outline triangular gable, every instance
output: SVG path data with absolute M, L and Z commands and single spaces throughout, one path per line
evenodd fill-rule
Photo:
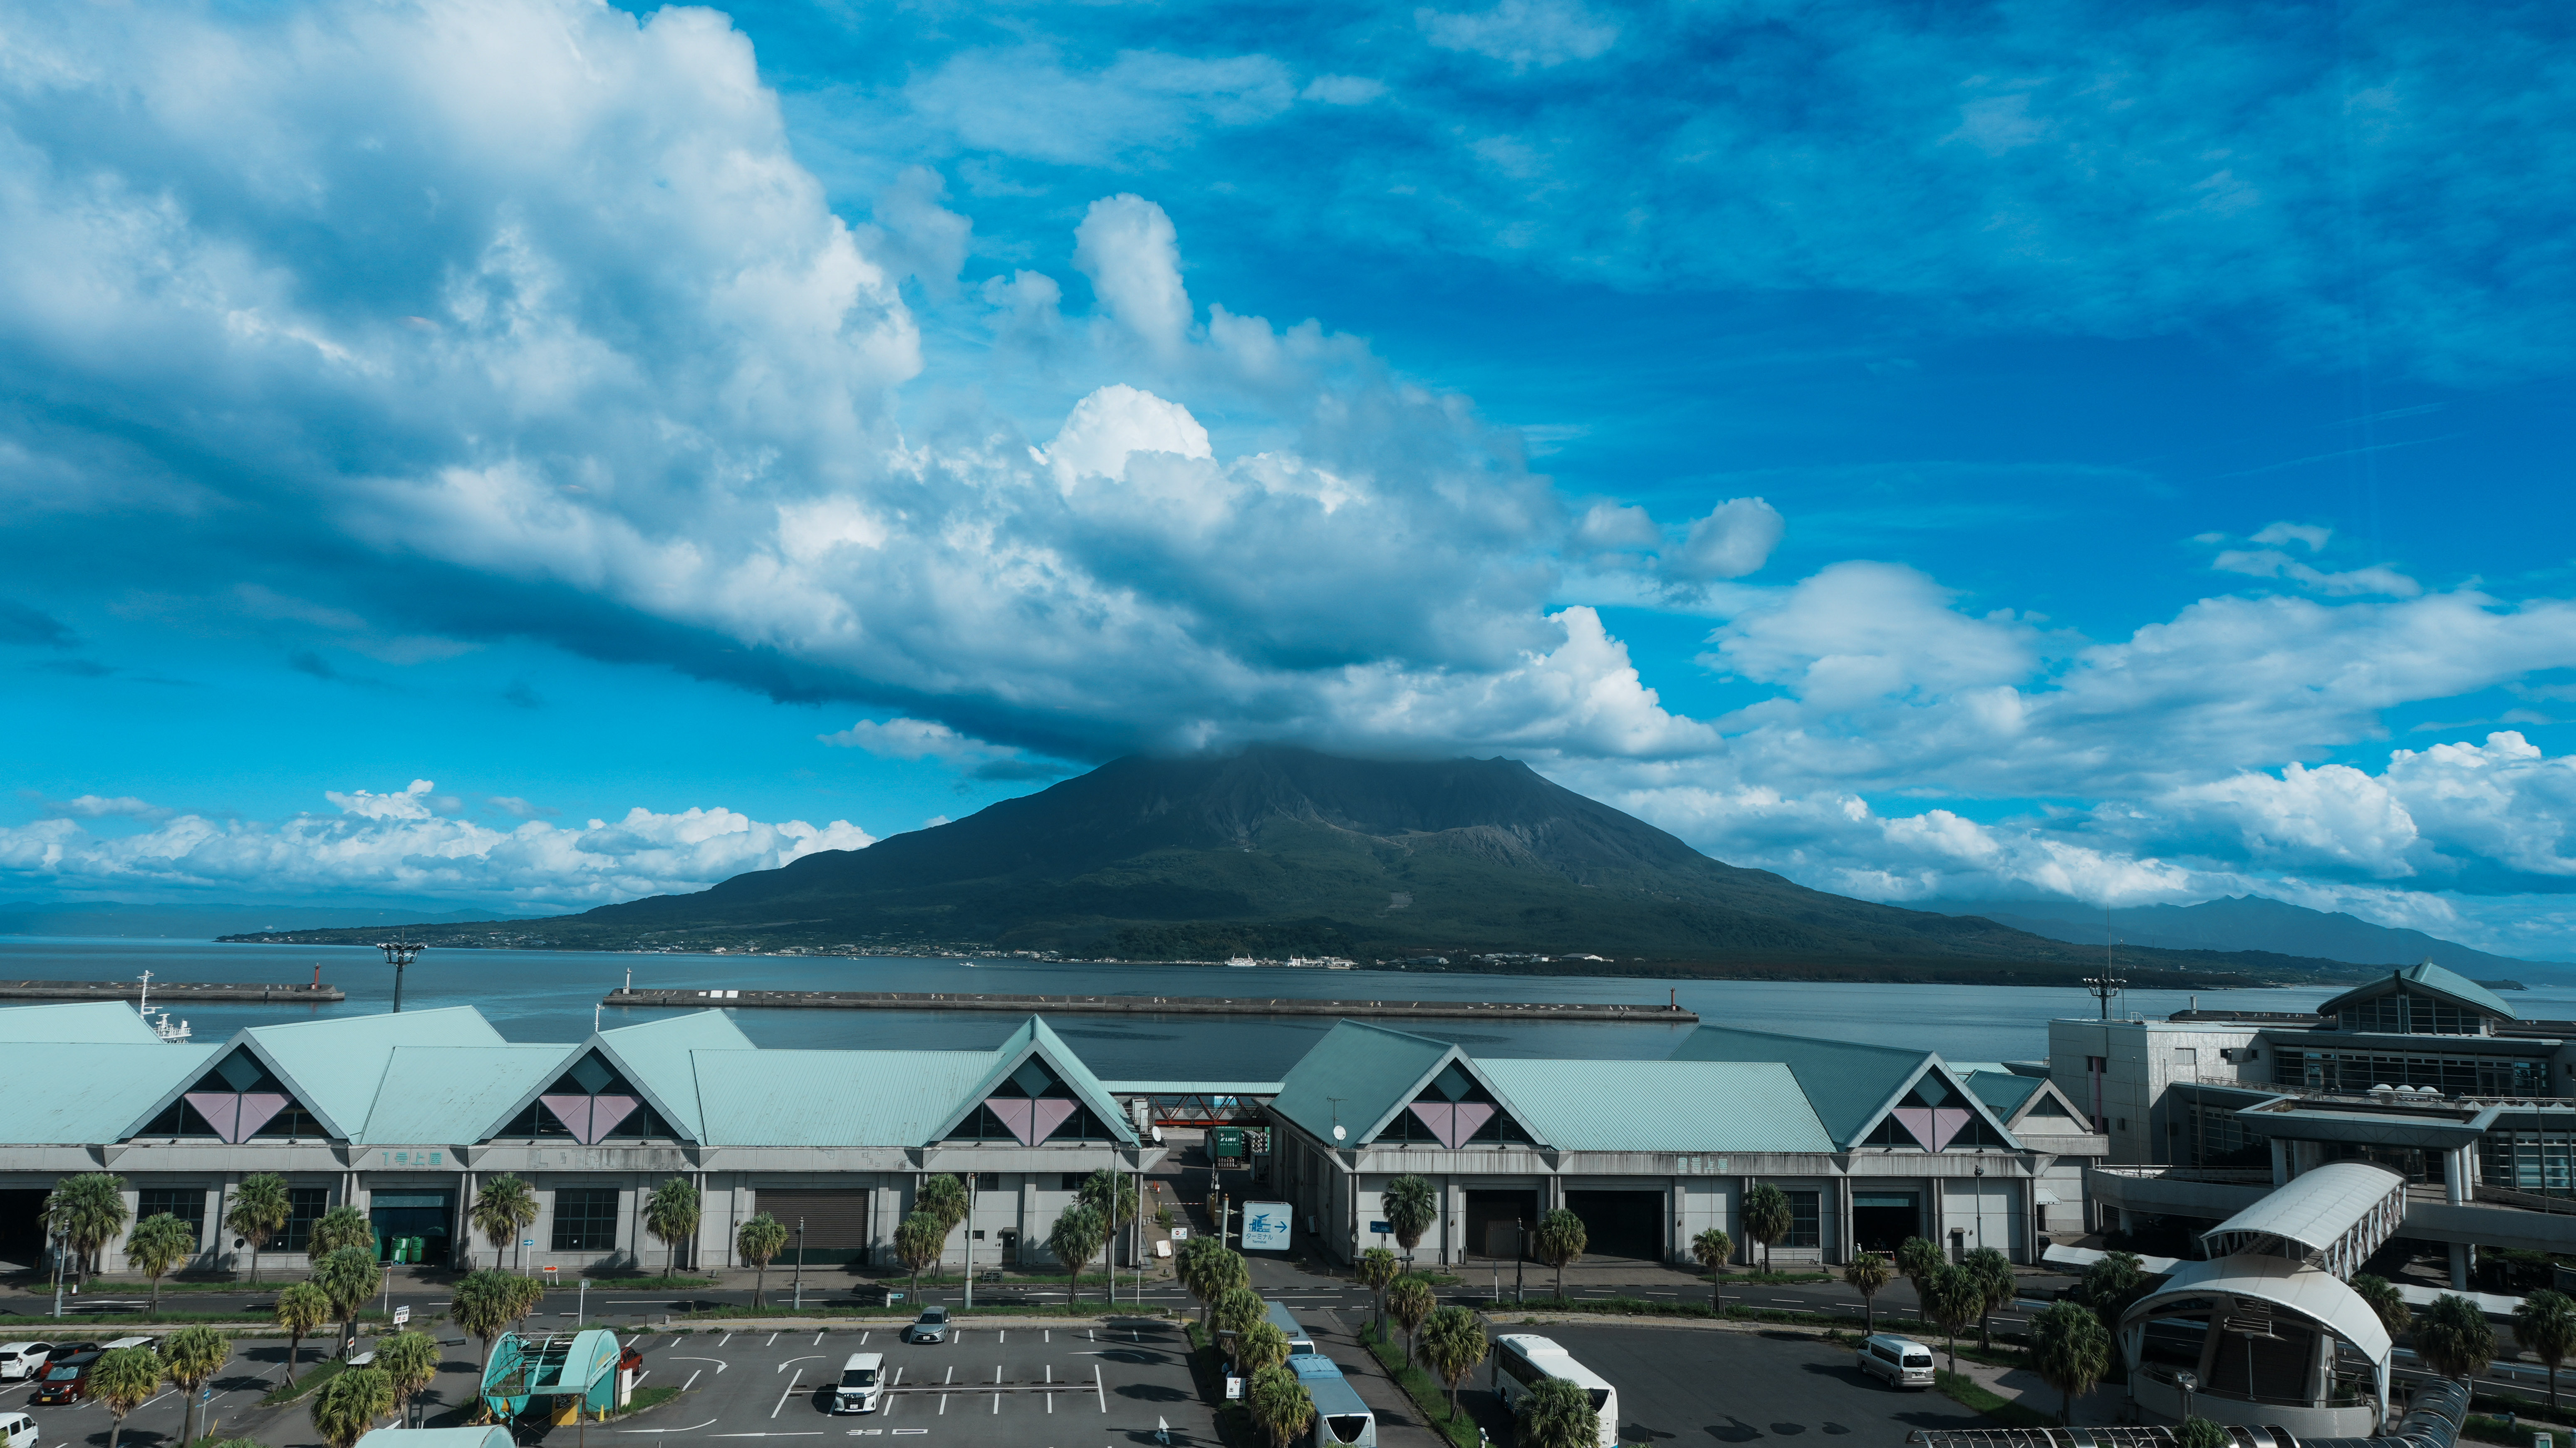
M 140 1135 L 159 1135 L 178 1117 L 173 1116 L 183 1105 L 227 1144 L 241 1144 L 291 1109 L 311 1119 L 329 1139 L 347 1141 L 350 1134 L 316 1105 L 311 1094 L 245 1029 L 158 1095 L 149 1109 L 133 1119 L 115 1139 L 128 1140 Z
M 2040 1079 L 2038 1089 L 2033 1091 L 2014 1108 L 2005 1119 L 2007 1128 L 2017 1128 L 2032 1116 L 2043 1101 L 2053 1102 L 2068 1121 L 2067 1131 L 2089 1134 L 2092 1129 L 2086 1114 L 2071 1097 L 2051 1080 Z M 2039 1116 L 2039 1121 L 2045 1123 L 2056 1119 L 2044 1114 Z
M 1071 1114 L 1071 1103 L 1078 1100 L 1118 1141 L 1136 1145 L 1138 1138 L 1099 1079 L 1040 1018 L 1032 1016 L 994 1051 L 992 1066 L 965 1096 L 955 1102 L 924 1145 L 951 1138 L 978 1111 L 991 1105 L 1006 1128 L 1024 1145 L 1042 1144 Z M 1073 1097 L 1038 1100 L 1007 1095 L 1001 1090 L 1027 1062 L 1041 1059 Z
M 1399 1065 L 1381 1078 L 1369 1100 L 1353 1096 L 1340 1103 L 1354 1113 L 1341 1122 L 1350 1129 L 1346 1146 L 1373 1144 L 1404 1116 L 1419 1121 L 1445 1149 L 1457 1149 L 1493 1118 L 1493 1110 L 1478 1110 L 1482 1103 L 1424 1099 L 1427 1094 L 1446 1098 L 1453 1093 L 1432 1091 L 1435 1083 L 1454 1070 L 1490 1096 L 1492 1105 L 1527 1132 L 1529 1117 L 1510 1102 L 1509 1096 L 1459 1046 L 1367 1023 L 1343 1021 L 1332 1032 L 1346 1048 L 1365 1035 L 1370 1039 L 1360 1048 L 1383 1064 L 1410 1059 L 1411 1071 Z M 1386 1045 L 1413 1048 L 1388 1051 Z M 1292 1070 L 1291 1086 L 1300 1070 Z
M 2457 973 L 2428 961 L 2393 971 L 2389 975 L 2337 995 L 2315 1008 L 2321 1016 L 2339 1016 L 2348 1007 L 2360 1004 L 2405 990 L 2415 994 L 2430 995 L 2481 1014 L 2519 1021 L 2519 1012 L 2495 993 Z
M 594 1033 L 586 1040 L 564 1049 L 557 1063 L 512 1098 L 507 1109 L 492 1118 L 474 1140 L 492 1140 L 533 1105 L 542 1105 L 582 1144 L 595 1144 L 640 1105 L 647 1105 L 685 1141 L 703 1142 L 703 1119 L 692 1053 L 698 1049 L 747 1050 L 756 1048 L 723 1010 L 707 1010 Z M 577 1073 L 594 1053 L 627 1082 L 634 1100 L 608 1099 L 604 1105 L 590 1092 L 557 1092 L 553 1087 L 566 1076 Z M 575 1103 L 574 1093 L 589 1098 Z
M 1924 1149 L 1941 1153 L 1964 1134 L 1973 1122 L 1992 1130 L 2005 1148 L 2019 1150 L 2022 1146 L 1987 1103 L 1969 1087 L 1965 1079 L 1932 1054 L 1926 1053 L 1921 1063 L 1842 1144 L 1852 1146 L 1868 1142 L 1891 1118 Z
M 331 1019 L 247 1028 L 236 1037 L 269 1066 L 332 1138 L 348 1142 L 361 1131 L 379 1092 L 393 1049 L 399 1046 L 501 1046 L 510 1044 L 471 1006 Z

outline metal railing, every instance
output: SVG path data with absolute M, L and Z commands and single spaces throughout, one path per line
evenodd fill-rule
M 2576 1214 L 2576 1198 L 2559 1197 L 2478 1183 L 2473 1185 L 2470 1196 L 2472 1202 L 2557 1214 Z
M 2270 1168 L 2234 1168 L 2167 1166 L 2090 1166 L 2086 1170 L 2138 1180 L 2165 1180 L 2219 1184 L 2253 1184 L 2268 1185 L 2273 1181 Z

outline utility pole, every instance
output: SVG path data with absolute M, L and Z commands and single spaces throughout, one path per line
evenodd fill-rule
M 962 1174 L 969 1199 L 969 1213 L 966 1223 L 964 1243 L 964 1276 L 965 1280 L 964 1307 L 970 1311 L 973 1306 L 975 1262 L 974 1264 L 975 1215 L 979 1173 L 970 1170 Z
M 402 1008 L 402 992 L 405 969 L 425 947 L 407 942 L 399 931 L 395 942 L 379 942 L 377 947 L 385 953 L 388 964 L 394 968 L 395 980 L 392 1010 L 398 1014 Z

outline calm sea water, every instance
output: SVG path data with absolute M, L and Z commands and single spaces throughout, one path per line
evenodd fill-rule
M 601 996 L 631 976 L 636 987 L 1198 995 L 1358 999 L 1663 1002 L 1674 998 L 1712 1023 L 1938 1051 L 1954 1061 L 2043 1057 L 2049 1019 L 2096 1014 L 2095 1003 L 2079 990 L 1974 986 L 1572 978 L 864 957 L 854 959 L 458 950 L 429 950 L 405 974 L 406 1009 L 472 1004 L 514 1041 L 573 1041 L 587 1032 Z M 0 979 L 131 979 L 149 968 L 156 980 L 299 983 L 320 977 L 350 995 L 341 1006 L 188 1006 L 198 1040 L 217 1040 L 242 1026 L 387 1010 L 392 978 L 378 951 L 355 947 L 277 946 L 166 940 L 0 937 Z M 1175 1018 L 1066 1015 L 1051 1021 L 1106 1078 L 1275 1079 L 1332 1025 L 1328 1017 Z M 978 1048 L 996 1044 L 1018 1021 L 1000 1013 L 740 1010 L 735 1017 L 751 1039 L 768 1046 Z M 1688 1029 L 1682 1026 L 1558 1023 L 1500 1026 L 1429 1021 L 1402 1026 L 1494 1056 L 1662 1057 Z M 2269 1010 L 2305 1010 L 2332 993 L 2322 988 L 2200 993 L 2200 1005 Z M 2576 1019 L 2576 987 L 2517 992 L 2512 998 L 2525 1016 Z M 2155 1018 L 2187 1005 L 2185 993 L 2138 991 L 2124 998 L 2125 1012 Z M 606 1010 L 601 1025 L 629 1023 L 668 1012 Z

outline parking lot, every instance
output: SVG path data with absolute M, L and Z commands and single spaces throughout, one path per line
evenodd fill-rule
M 1617 1388 L 1620 1401 L 1619 1437 L 1622 1443 L 1750 1443 L 1853 1436 L 1857 1444 L 1900 1445 L 1908 1433 L 1921 1428 L 1979 1428 L 1992 1424 L 1947 1398 L 1925 1391 L 1896 1392 L 1855 1368 L 1853 1350 L 1793 1335 L 1562 1323 L 1519 1327 L 1498 1321 L 1496 1332 L 1524 1332 L 1551 1337 Z M 1495 1427 L 1509 1420 L 1492 1393 L 1490 1369 L 1480 1366 L 1461 1399 Z

